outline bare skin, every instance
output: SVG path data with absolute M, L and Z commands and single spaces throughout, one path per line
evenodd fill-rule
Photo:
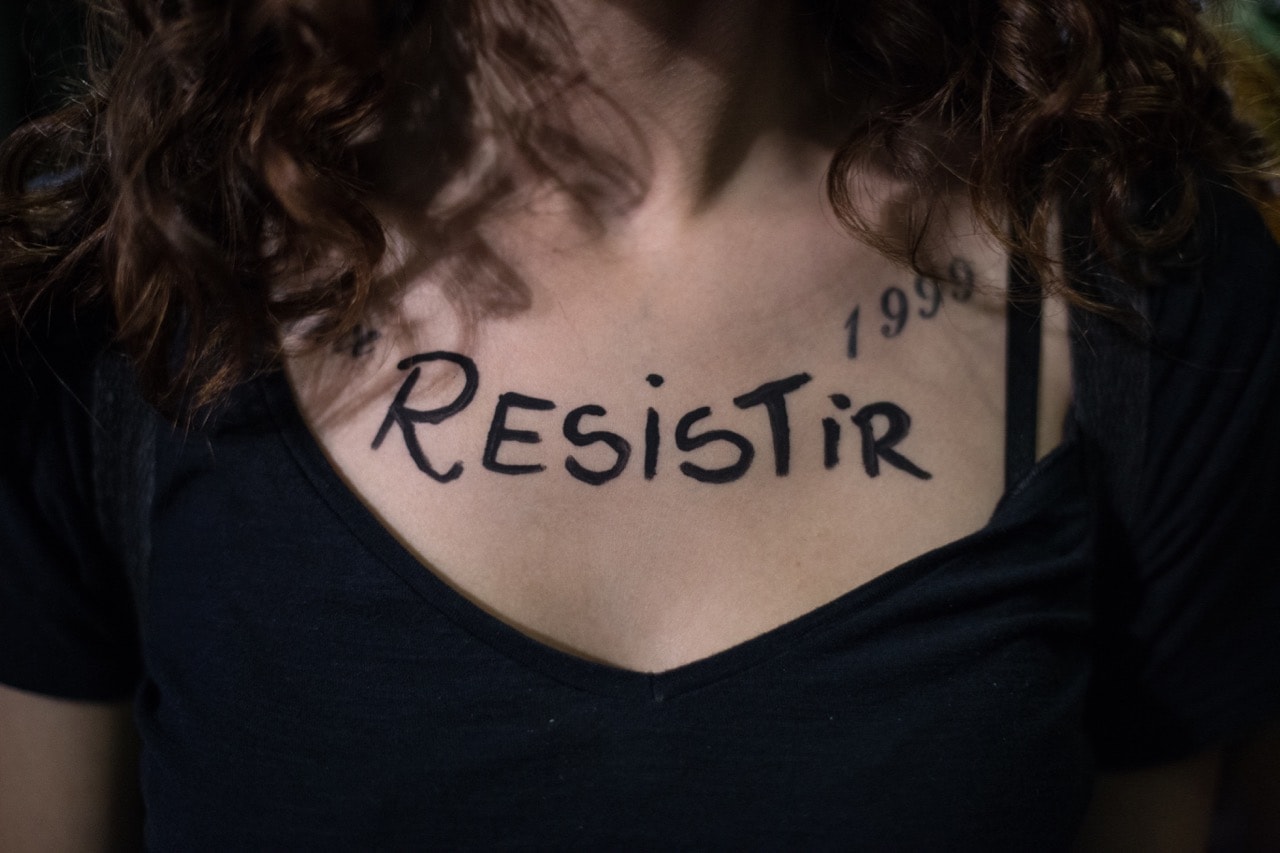
M 973 267 L 982 286 L 968 302 L 948 300 L 894 337 L 868 341 L 855 361 L 847 356 L 844 323 L 855 303 L 873 308 L 890 285 L 910 290 L 914 277 L 852 239 L 836 224 L 821 185 L 833 149 L 815 131 L 795 57 L 786 49 L 786 3 L 681 5 L 565 2 L 562 11 L 590 75 L 634 120 L 642 136 L 648 191 L 641 203 L 591 229 L 551 190 L 531 192 L 527 204 L 492 215 L 481 227 L 530 290 L 528 309 L 468 325 L 430 276 L 413 282 L 395 323 L 360 358 L 326 351 L 290 365 L 299 401 L 340 474 L 421 561 L 479 606 L 534 637 L 573 654 L 637 671 L 667 670 L 726 649 L 828 602 L 909 559 L 982 528 L 1003 490 L 1004 254 L 957 209 L 947 251 Z M 463 352 L 482 375 L 474 405 L 422 435 L 442 467 L 462 461 L 467 473 L 445 485 L 422 475 L 396 435 L 375 451 L 370 445 L 404 376 L 394 365 L 402 358 L 437 350 Z M 641 477 L 639 462 L 604 487 L 588 487 L 565 474 L 561 421 L 567 410 L 591 402 L 608 410 L 607 422 L 638 446 L 650 405 L 665 417 L 666 443 L 654 479 Z M 909 413 L 914 426 L 902 448 L 933 475 L 927 482 L 892 469 L 870 479 L 851 462 L 835 472 L 823 468 L 822 419 L 840 414 L 846 460 L 858 454 L 853 426 L 829 398 L 844 393 L 859 405 L 887 400 Z M 747 437 L 763 457 L 739 481 L 714 487 L 681 475 L 681 460 L 713 468 L 733 461 L 726 447 L 678 454 L 670 437 L 677 418 L 703 405 L 713 408 L 704 428 L 728 427 Z M 507 443 L 500 453 L 512 464 L 545 464 L 546 472 L 514 478 L 485 470 L 480 459 L 499 394 L 511 391 L 556 402 L 555 413 L 512 413 L 511 428 L 538 431 L 541 444 Z M 788 399 L 795 457 L 787 477 L 777 477 L 769 462 L 770 428 L 763 411 L 736 411 L 730 400 L 768 381 L 802 373 L 813 379 Z M 1057 445 L 1070 391 L 1063 323 L 1051 322 L 1047 338 L 1041 451 Z M 454 366 L 433 365 L 411 397 L 421 411 L 457 398 L 463 378 Z M 578 454 L 592 468 L 608 467 L 608 455 L 598 448 Z M 644 381 L 652 373 L 665 378 L 659 390 Z M 612 129 L 584 127 L 606 139 Z
M 141 810 L 137 786 L 136 741 L 128 703 L 106 704 L 60 700 L 0 686 L 0 850 L 28 853 L 65 853 L 140 849 Z

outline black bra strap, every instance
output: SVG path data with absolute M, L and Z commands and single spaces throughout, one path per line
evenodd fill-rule
M 1010 257 L 1007 316 L 1005 477 L 1006 492 L 1011 489 L 1034 467 L 1036 456 L 1040 363 L 1041 359 L 1041 309 L 1039 285 L 1025 260 L 1017 255 Z

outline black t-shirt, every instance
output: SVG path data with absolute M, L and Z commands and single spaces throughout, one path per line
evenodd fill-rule
M 218 419 L 191 433 L 159 430 L 149 569 L 141 620 L 136 620 L 128 582 L 95 523 L 90 397 L 96 344 L 64 324 L 28 346 L 21 367 L 6 370 L 0 486 L 0 681 L 71 699 L 135 699 L 149 846 L 159 849 L 489 847 L 864 847 L 872 849 L 1058 849 L 1074 838 L 1098 766 L 1139 765 L 1192 754 L 1280 710 L 1280 437 L 1280 253 L 1251 209 L 1231 193 L 1215 192 L 1204 230 L 1205 262 L 1152 289 L 1145 420 L 1134 517 L 1116 519 L 1100 492 L 1096 427 L 1073 426 L 1064 443 L 1007 492 L 984 529 L 910 561 L 812 612 L 712 657 L 658 675 L 629 672 L 566 655 L 521 634 L 467 601 L 419 564 L 344 486 L 307 430 L 279 373 L 240 387 Z

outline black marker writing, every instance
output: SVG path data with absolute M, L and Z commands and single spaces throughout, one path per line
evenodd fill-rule
M 892 285 L 881 292 L 879 302 L 880 313 L 884 321 L 880 327 L 881 336 L 887 339 L 898 338 L 905 331 L 913 314 L 913 299 L 905 289 Z M 941 282 L 918 275 L 914 280 L 912 289 L 916 303 L 914 315 L 925 320 L 933 319 L 940 313 L 944 300 L 944 290 Z M 948 276 L 951 286 L 948 296 L 958 302 L 968 302 L 976 288 L 976 275 L 970 263 L 962 258 L 954 258 L 949 265 Z M 843 327 L 847 330 L 846 345 L 846 356 L 851 359 L 858 358 L 860 325 L 862 319 L 861 306 L 855 306 Z
M 645 435 L 644 478 L 651 481 L 656 475 L 657 471 L 658 454 L 660 445 L 660 415 L 654 408 L 649 408 L 646 416 Z
M 565 468 L 574 478 L 591 485 L 601 485 L 619 476 L 625 468 L 629 460 L 631 452 L 631 445 L 626 439 L 615 433 L 604 431 L 599 431 L 584 433 L 580 430 L 582 417 L 603 417 L 608 413 L 603 407 L 595 405 L 586 405 L 572 410 L 566 417 L 563 429 L 565 438 L 576 447 L 585 447 L 597 443 L 603 443 L 616 453 L 616 463 L 606 471 L 596 471 L 585 468 L 572 455 L 565 459 Z
M 949 277 L 953 285 L 951 295 L 956 301 L 967 302 L 971 297 L 976 287 L 976 275 L 970 263 L 962 258 L 954 258 L 951 263 L 949 269 Z
M 443 475 L 435 470 L 418 440 L 416 428 L 419 424 L 436 425 L 462 411 L 473 399 L 479 387 L 479 373 L 474 361 L 465 356 L 451 352 L 437 351 L 413 356 L 398 363 L 397 369 L 402 371 L 413 368 L 402 384 L 372 444 L 372 450 L 379 450 L 393 425 L 398 425 L 402 431 L 407 450 L 418 468 L 437 482 L 446 483 L 458 478 L 463 473 L 463 464 L 457 461 Z M 421 364 L 442 360 L 457 365 L 464 372 L 464 387 L 455 400 L 446 406 L 429 410 L 417 410 L 409 407 L 407 401 L 421 375 Z
M 729 430 L 711 430 L 696 436 L 690 434 L 691 429 L 697 422 L 711 415 L 711 407 L 702 407 L 686 414 L 678 422 L 675 435 L 675 442 L 678 449 L 685 452 L 690 452 L 715 442 L 726 442 L 735 446 L 739 452 L 738 460 L 731 465 L 717 469 L 708 469 L 687 461 L 681 463 L 680 470 L 687 476 L 700 482 L 718 484 L 729 483 L 741 478 L 748 470 L 755 456 L 754 447 L 746 438 Z
M 914 284 L 914 290 L 919 299 L 927 303 L 927 307 L 918 308 L 918 315 L 924 319 L 931 319 L 936 316 L 942 306 L 942 289 L 937 281 L 918 276 Z
M 375 343 L 381 338 L 381 333 L 377 329 L 356 325 L 351 332 L 334 344 L 334 352 L 347 353 L 353 358 L 361 358 L 373 352 Z
M 906 294 L 900 289 L 896 287 L 891 287 L 882 293 L 881 300 L 881 310 L 886 319 L 890 321 L 881 327 L 881 334 L 887 338 L 894 338 L 904 330 L 908 314 L 908 302 Z
M 745 409 L 764 404 L 768 414 L 773 441 L 776 475 L 787 476 L 790 468 L 790 430 L 785 398 L 789 394 L 808 383 L 812 378 L 809 374 L 803 373 L 765 384 L 750 392 L 736 397 L 733 401 L 738 408 Z
M 860 317 L 860 307 L 855 307 L 849 318 L 846 322 L 845 327 L 848 332 L 846 351 L 848 359 L 856 359 L 858 354 L 858 337 Z
M 649 408 L 646 415 L 644 467 L 644 476 L 646 480 L 651 480 L 656 476 L 657 470 L 658 455 L 660 446 L 660 415 L 654 408 Z M 658 374 L 650 374 L 646 381 L 654 388 L 660 388 L 665 382 L 665 378 Z
M 416 355 L 399 362 L 398 370 L 407 372 L 371 445 L 375 451 L 381 448 L 394 427 L 400 428 L 407 452 L 418 469 L 439 483 L 452 483 L 464 473 L 464 463 L 458 460 L 442 472 L 432 463 L 422 442 L 421 427 L 440 425 L 472 404 L 480 384 L 479 370 L 471 358 L 455 353 L 439 351 Z M 480 463 L 487 470 L 507 476 L 533 475 L 547 471 L 548 466 L 535 458 L 512 462 L 510 444 L 542 445 L 544 432 L 511 425 L 512 418 L 538 421 L 536 414 L 557 410 L 554 401 L 510 391 L 498 395 L 488 427 Z M 594 456 L 599 467 L 589 467 L 574 452 L 563 455 L 563 467 L 573 479 L 597 487 L 624 476 L 634 448 L 622 429 L 585 427 L 586 419 L 603 419 L 608 428 L 609 413 L 602 405 L 588 404 L 571 409 L 560 424 L 563 437 L 574 449 L 603 445 L 614 458 Z M 675 451 L 691 455 L 715 444 L 727 444 L 736 451 L 736 458 L 720 467 L 709 467 L 701 457 L 684 460 L 677 466 L 683 475 L 701 483 L 726 484 L 746 477 L 756 457 L 755 445 L 745 434 L 726 428 L 699 430 L 701 423 L 712 416 L 711 406 L 700 406 L 678 419 L 673 434 Z M 911 416 L 899 405 L 885 401 L 861 407 L 851 419 L 861 443 L 862 466 L 869 478 L 879 478 L 885 464 L 922 481 L 933 476 L 904 455 L 901 446 L 911 431 Z M 776 477 L 791 474 L 792 436 L 790 403 L 813 378 L 806 372 L 767 382 L 732 399 L 738 411 L 762 407 L 768 419 Z M 464 382 L 454 399 L 438 408 L 418 409 L 409 404 L 427 364 L 441 361 L 461 369 Z M 656 406 L 648 406 L 643 419 L 644 458 L 642 475 L 647 481 L 656 478 L 663 441 L 663 421 Z M 828 471 L 839 466 L 844 418 L 829 416 L 822 419 L 823 465 Z M 838 393 L 828 396 L 836 410 L 847 413 L 855 408 L 849 396 Z M 645 379 L 655 390 L 665 384 L 663 376 L 651 374 Z
M 489 429 L 482 464 L 487 470 L 508 475 L 520 475 L 536 473 L 546 470 L 544 464 L 506 464 L 498 461 L 497 454 L 503 442 L 514 442 L 537 444 L 541 442 L 541 436 L 535 431 L 509 429 L 505 423 L 510 408 L 521 408 L 536 411 L 548 411 L 556 409 L 552 401 L 531 397 L 514 392 L 506 392 L 499 397 Z
M 822 423 L 824 434 L 824 467 L 828 470 L 834 469 L 839 463 L 839 444 L 841 436 L 841 426 L 836 419 L 828 417 L 823 419 Z M 853 406 L 851 401 L 845 394 L 834 394 L 829 397 L 836 408 L 842 411 L 847 411 Z
M 872 478 L 880 476 L 880 459 L 920 480 L 929 480 L 933 476 L 917 466 L 893 448 L 906 438 L 910 430 L 911 418 L 907 412 L 895 404 L 888 402 L 878 402 L 861 408 L 851 419 L 862 432 L 862 458 L 865 471 Z M 873 421 L 877 416 L 888 420 L 888 428 L 883 436 L 876 437 Z

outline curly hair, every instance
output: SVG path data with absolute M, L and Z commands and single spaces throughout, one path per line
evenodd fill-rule
M 549 175 L 605 154 L 584 150 L 572 133 L 540 118 L 546 105 L 583 82 L 561 24 L 543 0 L 510 7 L 500 0 L 91 0 L 91 71 L 84 95 L 54 114 L 27 123 L 0 148 L 0 274 L 7 317 L 18 323 L 41 299 L 68 295 L 109 305 L 118 343 L 135 361 L 146 393 L 161 406 L 207 402 L 278 357 L 282 330 L 304 323 L 314 342 L 330 342 L 349 332 L 370 308 L 394 299 L 395 278 L 379 270 L 388 256 L 385 211 L 413 208 L 428 261 L 460 260 L 501 280 L 510 274 L 478 238 L 457 238 L 510 188 L 501 174 L 480 175 L 459 198 L 450 179 L 479 163 L 485 142 L 498 139 Z M 1092 239 L 1110 259 L 1174 246 L 1190 231 L 1197 214 L 1197 186 L 1207 172 L 1229 176 L 1248 192 L 1262 192 L 1266 156 L 1258 135 L 1232 113 L 1218 46 L 1190 0 L 797 0 L 827 94 L 851 102 L 874 92 L 831 163 L 828 186 L 835 209 L 853 232 L 904 263 L 917 264 L 932 194 L 963 189 L 984 226 L 1030 258 L 1048 281 L 1051 221 L 1066 201 L 1086 211 Z M 904 240 L 858 215 L 856 175 L 867 165 L 888 170 L 917 202 Z M 588 202 L 602 180 L 638 194 L 643 180 L 612 161 L 565 182 Z M 412 138 L 416 163 L 388 162 L 391 138 Z

